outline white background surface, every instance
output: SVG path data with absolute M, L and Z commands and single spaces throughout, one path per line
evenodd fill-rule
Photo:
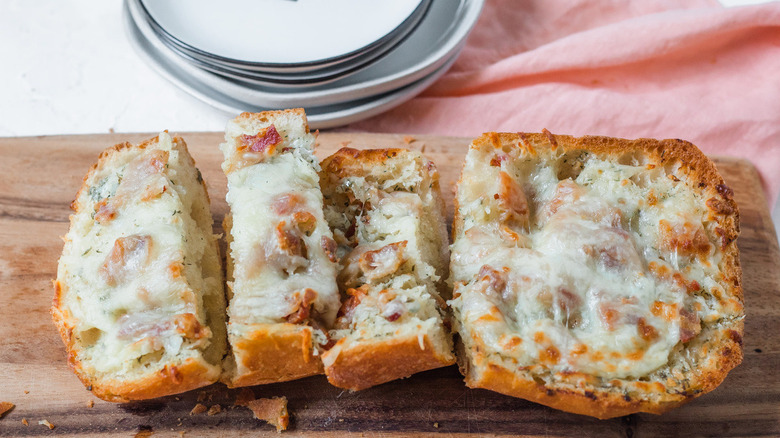
M 0 137 L 61 134 L 121 132 L 196 131 L 222 131 L 227 119 L 235 115 L 221 112 L 181 91 L 161 77 L 139 59 L 127 41 L 121 18 L 122 4 L 121 0 L 2 0 L 0 11 Z M 761 3 L 767 0 L 720 0 L 728 6 Z M 780 201 L 773 211 L 776 228 L 780 228 Z

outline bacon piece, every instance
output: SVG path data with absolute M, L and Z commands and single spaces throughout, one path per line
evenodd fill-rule
M 159 198 L 164 193 L 168 190 L 163 181 L 158 180 L 153 183 L 146 188 L 140 200 L 145 202 Z
M 627 271 L 642 271 L 642 265 L 641 259 L 634 245 L 630 235 L 620 228 L 610 227 L 598 229 L 599 244 L 589 244 L 584 246 L 582 250 L 585 254 L 595 260 L 606 269 L 622 272 Z
M 381 309 L 381 315 L 386 319 L 391 322 L 398 320 L 402 316 L 406 309 L 404 302 L 402 300 L 398 299 L 396 294 L 388 289 L 385 289 L 379 292 L 379 305 Z
M 562 205 L 571 204 L 580 198 L 583 193 L 583 189 L 577 184 L 570 179 L 566 179 L 557 184 L 553 197 L 541 210 L 541 215 L 544 219 L 548 219 L 555 214 Z
M 169 152 L 161 150 L 150 150 L 139 156 L 128 164 L 125 170 L 121 181 L 117 190 L 117 198 L 133 197 L 138 196 L 139 193 L 143 193 L 142 197 L 147 197 L 151 198 L 154 194 L 161 193 L 164 188 L 164 182 L 160 181 L 160 176 L 164 169 L 169 159 Z
M 176 315 L 172 322 L 172 327 L 176 332 L 181 334 L 188 339 L 198 340 L 206 337 L 210 337 L 210 328 L 202 326 L 193 313 L 186 313 L 184 314 Z
M 280 135 L 273 124 L 264 130 L 254 135 L 244 134 L 237 138 L 238 148 L 239 152 L 247 149 L 253 152 L 263 153 L 269 156 L 273 154 L 277 145 L 283 141 Z
M 659 220 L 659 247 L 663 250 L 670 252 L 676 253 L 681 256 L 687 257 L 695 255 L 699 255 L 703 256 L 709 253 L 711 246 L 708 238 L 701 224 L 693 224 L 689 222 L 672 224 L 666 220 Z
M 684 308 L 679 310 L 680 318 L 680 339 L 684 344 L 696 337 L 701 331 L 701 323 L 697 313 L 695 310 L 688 310 Z
M 296 302 L 297 309 L 286 317 L 287 322 L 295 324 L 299 324 L 309 318 L 312 304 L 319 294 L 310 288 L 305 288 L 302 294 L 299 292 L 295 292 L 293 298 Z
M 658 338 L 659 335 L 656 329 L 651 325 L 646 322 L 645 318 L 639 318 L 637 322 L 637 330 L 641 338 L 648 342 L 651 342 Z
M 150 155 L 147 162 L 148 170 L 149 174 L 161 172 L 164 168 L 168 161 L 169 155 L 168 151 L 154 150 Z
M 556 291 L 556 299 L 555 301 L 562 314 L 566 316 L 566 322 L 569 327 L 573 327 L 579 325 L 580 321 L 580 309 L 582 302 L 579 296 L 573 293 L 567 289 L 559 286 Z
M 343 328 L 348 327 L 352 320 L 355 309 L 368 294 L 369 286 L 367 285 L 363 285 L 357 289 L 353 288 L 348 288 L 346 292 L 349 297 L 342 305 L 338 312 L 338 322 L 337 324 L 339 328 Z
M 383 315 L 387 320 L 391 322 L 395 321 L 400 318 L 401 314 L 402 316 L 402 312 L 401 310 L 397 310 L 390 313 L 391 314 L 383 313 Z
M 126 314 L 119 318 L 118 324 L 120 328 L 117 334 L 118 338 L 123 339 L 142 339 L 148 337 L 158 337 L 168 332 L 174 332 L 182 335 L 188 339 L 197 340 L 210 337 L 211 333 L 209 328 L 201 325 L 194 314 L 189 313 L 175 315 L 170 319 L 160 321 L 159 318 L 148 314 Z
M 358 265 L 365 276 L 369 281 L 387 276 L 396 272 L 405 260 L 404 251 L 407 245 L 407 240 L 386 245 L 379 249 L 362 253 L 359 258 Z
M 276 226 L 275 233 L 277 239 L 278 247 L 280 250 L 292 256 L 298 256 L 306 258 L 307 254 L 307 251 L 305 243 L 301 237 L 292 230 L 285 227 L 286 223 L 283 221 Z
M 127 281 L 138 273 L 148 264 L 151 252 L 152 242 L 152 237 L 148 235 L 129 235 L 131 236 L 117 238 L 114 244 L 111 253 L 108 255 L 100 269 L 100 273 L 106 283 L 110 286 L 114 286 Z
M 267 263 L 290 274 L 299 268 L 306 266 L 308 262 L 307 258 L 308 254 L 306 244 L 297 228 L 288 228 L 285 221 L 281 221 L 274 230 L 273 238 L 268 242 L 258 254 L 258 264 Z
M 325 253 L 328 259 L 332 262 L 337 262 L 336 254 L 337 248 L 337 243 L 332 239 L 326 236 L 321 236 L 321 246 Z
M 495 154 L 495 156 L 491 159 L 490 164 L 490 166 L 496 167 L 500 167 L 502 162 L 506 161 L 510 158 L 509 157 L 506 153 L 499 152 Z
M 507 285 L 507 272 L 501 272 L 492 268 L 488 265 L 483 265 L 477 275 L 477 280 L 483 283 L 482 289 L 482 293 L 492 293 L 501 296 Z
M 295 223 L 299 230 L 308 236 L 316 229 L 316 220 L 315 216 L 311 213 L 306 211 L 299 211 L 294 214 L 292 219 L 293 223 Z
M 115 203 L 111 202 L 111 198 L 106 198 L 95 204 L 95 214 L 94 219 L 99 223 L 104 225 L 115 218 L 117 214 Z
M 359 263 L 359 261 L 364 252 L 366 252 L 366 248 L 359 245 L 341 259 L 343 267 L 336 278 L 340 288 L 345 289 L 357 287 L 362 284 L 361 277 L 362 272 Z
M 579 296 L 564 287 L 559 287 L 553 290 L 545 288 L 536 296 L 536 300 L 547 310 L 547 316 L 552 319 L 557 315 L 570 329 L 579 325 L 581 321 L 581 311 L 582 301 Z
M 128 164 L 124 171 L 115 196 L 104 198 L 95 204 L 95 218 L 99 223 L 104 224 L 114 219 L 119 209 L 126 199 L 138 199 L 145 201 L 156 199 L 166 191 L 165 180 L 160 176 L 168 161 L 169 157 L 168 151 L 156 150 L 150 150 L 137 157 Z
M 272 201 L 272 211 L 279 216 L 285 216 L 297 210 L 300 206 L 304 204 L 304 199 L 299 195 L 295 193 L 286 193 L 275 197 Z
M 309 236 L 316 228 L 316 217 L 310 212 L 304 210 L 305 206 L 305 201 L 299 194 L 293 193 L 285 193 L 274 198 L 271 204 L 271 208 L 274 213 L 279 216 L 287 216 L 292 215 L 291 222 L 297 226 L 299 230 Z
M 499 173 L 499 186 L 498 193 L 494 194 L 494 199 L 498 200 L 498 204 L 500 211 L 500 220 L 504 223 L 510 226 L 524 228 L 528 227 L 529 217 L 528 219 L 529 212 L 528 201 L 522 189 L 508 173 L 501 171 Z

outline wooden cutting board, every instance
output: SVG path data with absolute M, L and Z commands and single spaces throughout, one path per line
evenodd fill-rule
M 483 390 L 466 389 L 456 366 L 426 372 L 354 394 L 329 385 L 323 376 L 253 388 L 258 397 L 281 395 L 288 397 L 292 421 L 286 436 L 423 436 L 435 433 L 491 435 L 630 437 L 685 435 L 734 436 L 780 436 L 780 254 L 759 178 L 753 166 L 742 160 L 719 158 L 715 160 L 728 185 L 732 187 L 741 212 L 742 233 L 739 239 L 746 304 L 745 360 L 717 390 L 663 416 L 640 414 L 604 421 L 557 411 L 533 403 Z M 13 402 L 17 407 L 0 419 L 0 436 L 47 435 L 108 436 L 180 436 L 217 436 L 276 435 L 274 428 L 253 418 L 249 409 L 232 407 L 236 393 L 219 384 L 181 395 L 124 405 L 106 403 L 92 396 L 69 370 L 65 360 L 65 351 L 49 315 L 56 265 L 68 225 L 69 206 L 85 174 L 103 148 L 124 141 L 136 142 L 153 136 L 145 133 L 0 139 L 0 358 L 0 401 Z M 468 140 L 457 138 L 364 134 L 321 133 L 317 154 L 322 158 L 342 147 L 405 147 L 423 150 L 439 167 L 451 220 L 453 185 L 458 176 Z M 224 198 L 227 183 L 219 167 L 221 133 L 183 134 L 209 187 L 216 224 L 220 224 L 227 207 Z M 189 415 L 199 400 L 208 407 L 219 404 L 223 411 L 215 415 Z M 38 422 L 45 419 L 56 427 L 52 430 Z

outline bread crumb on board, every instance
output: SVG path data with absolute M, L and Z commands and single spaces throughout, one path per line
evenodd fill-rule
M 43 425 L 47 427 L 51 430 L 55 428 L 55 425 L 54 425 L 47 420 L 45 418 L 44 420 L 37 421 L 39 425 Z
M 15 406 L 13 403 L 9 402 L 0 402 L 0 418 L 1 418 L 8 412 L 14 408 Z
M 86 404 L 87 407 L 89 408 L 93 408 L 94 406 L 94 401 L 92 400 L 88 400 Z
M 210 407 L 207 413 L 210 416 L 212 416 L 222 412 L 222 409 L 220 405 L 219 404 L 215 404 Z
M 150 426 L 139 426 L 139 430 L 134 436 L 134 438 L 146 438 L 150 437 L 154 435 L 154 431 L 152 427 Z
M 29 421 L 25 418 L 24 417 L 21 421 L 23 425 L 28 426 L 29 426 Z
M 257 419 L 264 421 L 276 427 L 277 433 L 286 430 L 289 424 L 289 414 L 287 408 L 287 401 L 286 397 L 279 397 L 255 399 L 251 390 L 245 388 L 237 396 L 235 403 L 236 406 L 244 406 L 249 408 Z
M 190 415 L 196 415 L 201 414 L 205 412 L 207 412 L 208 408 L 204 405 L 200 403 L 197 403 L 193 408 L 190 413 Z

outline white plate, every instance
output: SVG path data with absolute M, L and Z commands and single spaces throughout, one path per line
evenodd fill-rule
M 178 65 L 170 62 L 169 58 L 159 53 L 140 32 L 128 10 L 128 0 L 126 0 L 124 9 L 125 25 L 129 40 L 141 58 L 165 78 L 193 96 L 232 116 L 245 111 L 260 111 L 273 109 L 235 99 L 225 95 L 203 83 L 190 71 L 183 69 Z M 305 106 L 309 123 L 312 129 L 322 129 L 340 126 L 367 118 L 384 112 L 410 99 L 421 92 L 447 71 L 455 61 L 458 56 L 452 56 L 440 68 L 421 80 L 399 89 L 381 95 L 335 105 L 316 107 Z M 209 74 L 196 68 L 188 66 L 203 74 Z
M 340 72 L 353 72 L 357 70 L 354 65 L 359 63 L 364 66 L 370 65 L 370 61 L 376 60 L 393 48 L 410 34 L 423 19 L 430 6 L 432 0 L 423 0 L 415 12 L 400 26 L 392 32 L 371 45 L 350 54 L 321 63 L 297 64 L 288 65 L 280 64 L 258 64 L 218 57 L 211 54 L 196 50 L 174 38 L 162 28 L 149 14 L 143 5 L 142 0 L 134 0 L 140 13 L 137 15 L 145 17 L 155 32 L 171 49 L 187 59 L 193 59 L 209 65 L 243 73 L 258 74 L 258 78 L 281 79 L 287 82 L 292 82 L 292 78 L 311 81 L 326 76 L 333 78 Z
M 430 10 L 415 31 L 391 53 L 371 66 L 355 74 L 323 86 L 318 86 L 291 91 L 274 87 L 244 85 L 202 70 L 186 62 L 163 43 L 159 39 L 146 21 L 137 16 L 133 17 L 147 40 L 171 63 L 195 77 L 201 82 L 223 94 L 238 100 L 269 108 L 311 107 L 335 104 L 346 101 L 355 100 L 390 91 L 420 80 L 438 69 L 460 51 L 468 34 L 478 18 L 485 0 L 433 0 Z M 131 11 L 137 15 L 135 0 L 125 0 Z
M 297 64 L 322 64 L 364 50 L 400 28 L 425 2 L 421 0 L 370 1 L 364 0 L 226 0 L 141 0 L 149 15 L 171 36 L 193 50 L 219 58 L 240 62 L 293 67 Z
M 410 33 L 399 33 L 388 39 L 372 50 L 361 53 L 346 61 L 315 70 L 300 72 L 287 72 L 281 73 L 254 68 L 250 65 L 240 66 L 233 63 L 215 59 L 210 59 L 193 52 L 185 50 L 170 39 L 145 13 L 140 0 L 130 0 L 130 5 L 133 17 L 148 39 L 159 39 L 173 52 L 190 63 L 200 68 L 224 77 L 237 80 L 246 84 L 280 88 L 299 88 L 325 84 L 348 76 L 366 68 L 386 55 L 407 37 Z M 410 22 L 410 32 L 423 20 L 431 0 L 425 0 L 425 8 Z M 152 29 L 153 33 L 148 32 L 148 28 Z

